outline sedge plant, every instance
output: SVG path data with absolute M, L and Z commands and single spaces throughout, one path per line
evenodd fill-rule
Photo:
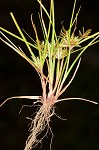
M 39 21 L 40 19 L 41 29 L 44 37 L 42 41 L 40 41 L 36 27 L 33 20 L 33 15 L 31 15 L 31 21 L 33 29 L 34 29 L 36 40 L 33 39 L 26 31 L 21 29 L 16 20 L 12 12 L 10 14 L 15 25 L 17 29 L 20 34 L 20 37 L 15 34 L 1 27 L 0 28 L 1 40 L 10 47 L 28 62 L 35 69 L 38 74 L 40 78 L 42 90 L 42 95 L 40 96 L 19 96 L 11 97 L 5 100 L 0 106 L 0 107 L 6 102 L 11 99 L 16 98 L 23 98 L 35 100 L 34 104 L 38 105 L 39 109 L 38 108 L 35 117 L 32 119 L 31 124 L 29 131 L 29 135 L 26 141 L 25 149 L 23 150 L 30 150 L 35 146 L 42 141 L 42 139 L 46 136 L 49 131 L 51 132 L 50 123 L 51 118 L 55 113 L 55 107 L 54 107 L 56 103 L 68 100 L 82 100 L 90 102 L 97 104 L 96 102 L 81 98 L 67 98 L 61 99 L 59 98 L 67 89 L 73 80 L 79 67 L 81 60 L 81 56 L 86 49 L 92 45 L 98 42 L 99 42 L 98 37 L 99 39 L 99 32 L 96 33 L 91 35 L 91 28 L 84 32 L 84 27 L 81 32 L 80 30 L 77 36 L 75 34 L 76 29 L 77 25 L 77 19 L 80 9 L 80 7 L 76 15 L 75 12 L 76 0 L 75 0 L 68 30 L 66 30 L 63 25 L 59 35 L 57 36 L 55 29 L 55 23 L 54 4 L 54 0 L 50 0 L 50 12 L 47 11 L 43 4 L 41 0 L 37 0 L 40 6 Z M 4 33 L 8 34 L 17 39 L 21 41 L 25 44 L 30 55 L 28 57 L 25 53 L 20 47 L 15 45 Z M 43 13 L 47 14 L 48 20 L 48 25 L 47 28 L 43 18 Z M 67 81 L 70 74 L 73 69 L 74 72 L 71 78 L 68 82 L 67 85 L 65 81 Z M 39 140 L 39 135 L 45 130 L 46 130 L 46 134 L 44 134 Z M 71 56 L 75 53 L 76 53 L 76 57 L 74 57 L 74 60 L 71 60 Z M 27 42 L 26 36 L 28 36 L 31 40 L 31 42 Z M 87 44 L 85 45 L 82 43 L 86 42 Z M 45 65 L 46 67 L 46 74 L 45 71 Z M 34 51 L 36 51 L 36 55 L 35 53 Z

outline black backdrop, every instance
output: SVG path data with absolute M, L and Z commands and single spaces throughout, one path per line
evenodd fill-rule
M 52 119 L 51 125 L 54 136 L 52 146 L 52 150 L 99 150 L 99 106 L 85 102 L 77 101 L 69 101 L 58 104 L 56 110 L 57 114 L 62 116 L 63 118 L 67 118 L 67 121 L 60 120 L 54 116 Z M 0 41 L 0 103 L 7 98 L 12 96 L 25 95 L 40 95 L 41 93 L 40 81 L 37 74 L 31 66 L 17 54 Z M 19 111 L 23 105 L 31 105 L 33 101 L 29 100 L 17 100 L 8 101 L 0 110 L 0 150 L 24 150 L 25 141 L 28 135 L 28 130 L 30 121 L 26 119 L 27 115 L 30 118 L 36 109 L 32 107 L 25 107 L 19 116 Z M 99 99 L 99 44 L 96 44 L 88 49 L 83 55 L 81 64 L 76 76 L 74 80 L 70 86 L 67 90 L 61 97 L 81 97 L 97 101 L 98 103 Z M 17 34 L 18 33 L 10 16 L 9 12 L 13 12 L 20 26 L 26 30 L 33 38 L 35 38 L 33 30 L 31 25 L 30 16 L 33 12 L 33 17 L 39 33 L 40 39 L 42 39 L 42 36 L 38 16 L 39 6 L 36 0 L 30 0 L 26 1 L 20 0 L 0 0 L 0 26 L 1 26 Z M 78 19 L 78 30 L 84 26 L 86 30 L 91 27 L 93 33 L 99 31 L 99 0 L 90 1 L 90 0 L 82 1 L 84 0 L 77 0 L 77 10 L 81 4 L 82 7 Z M 73 4 L 73 0 L 69 0 L 65 1 L 55 0 L 56 29 L 57 33 L 59 33 L 61 26 L 61 22 L 64 21 L 64 26 L 68 29 Z M 37 147 L 37 149 L 48 150 L 50 141 L 49 138 L 45 138 L 43 142 L 41 147 Z M 18 41 L 14 40 L 16 44 L 21 46 L 26 51 L 24 45 Z M 43 0 L 46 7 L 49 8 L 49 0 Z

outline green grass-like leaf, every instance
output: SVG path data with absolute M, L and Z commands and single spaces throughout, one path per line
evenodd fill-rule
M 54 95 L 57 100 L 58 96 L 62 94 L 67 88 L 70 84 L 74 77 L 78 68 L 79 64 L 79 60 L 84 51 L 89 47 L 99 42 L 99 32 L 90 35 L 91 29 L 90 29 L 85 32 L 83 27 L 83 32 L 79 31 L 79 35 L 75 37 L 75 33 L 77 24 L 77 20 L 81 7 L 79 8 L 77 13 L 75 15 L 76 1 L 77 0 L 74 0 L 74 4 L 70 21 L 69 28 L 67 31 L 63 26 L 59 36 L 56 34 L 55 25 L 54 1 L 55 0 L 50 0 L 50 12 L 47 11 L 41 0 L 37 0 L 40 6 L 40 9 L 39 18 L 44 39 L 43 38 L 41 42 L 39 39 L 38 33 L 36 27 L 36 26 L 33 20 L 33 15 L 31 15 L 31 22 L 35 33 L 36 39 L 35 41 L 24 29 L 22 30 L 19 26 L 12 12 L 10 14 L 15 25 L 17 29 L 20 34 L 20 36 L 18 36 L 11 32 L 1 27 L 0 28 L 1 32 L 0 30 L 1 35 L 6 39 L 1 38 L 2 41 L 9 46 L 20 55 L 25 59 L 35 68 L 38 73 L 40 77 L 41 83 L 42 84 L 43 96 L 47 98 L 50 95 Z M 30 52 L 31 59 L 23 52 L 21 48 L 18 47 L 6 37 L 7 36 L 2 33 L 4 32 L 21 41 L 25 43 L 29 52 Z M 73 76 L 70 81 L 67 85 L 64 84 L 72 70 L 75 66 L 78 61 L 77 69 L 75 71 Z M 43 16 L 43 12 L 47 15 L 49 24 L 47 29 Z M 70 63 L 71 55 L 72 55 L 77 52 L 77 57 L 72 61 L 74 62 Z M 47 73 L 45 76 L 44 71 L 44 67 L 46 63 L 47 69 Z M 31 42 L 28 42 L 25 36 L 26 34 L 31 40 Z M 89 41 L 90 42 L 86 45 L 82 46 L 82 44 L 87 41 Z M 35 48 L 38 52 L 38 55 L 35 55 L 34 50 Z

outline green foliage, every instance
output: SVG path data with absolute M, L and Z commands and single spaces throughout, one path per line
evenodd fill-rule
M 91 35 L 90 36 L 91 30 L 91 29 L 86 30 L 85 32 L 83 27 L 82 33 L 80 30 L 78 36 L 75 35 L 75 33 L 77 25 L 77 19 L 80 9 L 80 7 L 78 11 L 75 16 L 75 12 L 76 0 L 74 2 L 73 10 L 72 13 L 70 23 L 68 30 L 66 30 L 63 25 L 59 35 L 57 37 L 57 34 L 55 28 L 55 23 L 54 4 L 54 0 L 50 0 L 50 12 L 48 13 L 41 0 L 37 0 L 40 5 L 40 10 L 39 17 L 41 28 L 43 34 L 43 38 L 40 42 L 37 30 L 33 20 L 33 15 L 31 15 L 31 21 L 35 34 L 36 39 L 34 41 L 33 39 L 25 30 L 21 30 L 12 12 L 10 14 L 15 25 L 20 35 L 21 36 L 18 36 L 11 32 L 1 27 L 0 28 L 0 33 L 2 37 L 0 37 L 1 40 L 10 47 L 22 57 L 30 64 L 33 66 L 33 67 L 37 72 L 40 78 L 42 87 L 42 96 L 19 96 L 11 97 L 7 99 L 1 104 L 0 103 L 0 107 L 6 102 L 14 98 L 25 99 L 23 98 L 30 99 L 36 99 L 36 102 L 34 102 L 34 105 L 39 103 L 41 104 L 38 111 L 37 111 L 35 116 L 34 119 L 31 119 L 31 126 L 29 130 L 30 132 L 29 136 L 26 142 L 26 145 L 24 150 L 30 150 L 39 143 L 41 143 L 42 139 L 46 136 L 49 131 L 52 133 L 49 123 L 50 122 L 50 118 L 55 114 L 55 107 L 53 107 L 55 103 L 60 102 L 66 100 L 82 100 L 96 104 L 98 103 L 92 101 L 81 98 L 69 98 L 59 99 L 59 97 L 62 93 L 66 91 L 66 90 L 73 80 L 79 67 L 81 59 L 81 56 L 86 49 L 92 45 L 98 42 L 99 42 L 98 37 L 99 39 L 99 32 Z M 3 32 L 4 32 L 21 41 L 24 42 L 30 55 L 28 57 L 25 53 L 21 48 L 16 46 Z M 47 14 L 48 20 L 48 26 L 47 28 L 43 18 L 43 13 Z M 68 76 L 69 76 L 72 70 L 74 70 L 74 72 L 70 80 L 67 84 L 68 85 L 65 84 Z M 39 140 L 37 139 L 39 139 L 38 135 L 40 135 L 47 127 L 47 130 L 44 136 Z M 75 52 L 77 56 L 75 56 L 73 61 L 71 61 L 71 57 Z M 25 36 L 26 34 L 31 40 L 31 42 L 28 42 Z M 47 68 L 47 72 L 45 75 L 45 65 Z M 81 44 L 85 42 L 88 41 L 84 46 Z M 37 52 L 35 55 L 34 48 Z M 76 68 L 75 66 L 76 62 L 77 64 Z M 75 71 L 73 68 L 75 67 Z M 52 140 L 51 138 L 51 142 L 52 144 Z
M 44 97 L 47 97 L 49 95 L 54 95 L 56 100 L 57 100 L 60 95 L 66 90 L 68 86 L 64 84 L 67 78 L 74 66 L 77 62 L 78 60 L 78 64 L 73 76 L 68 85 L 71 83 L 75 75 L 80 63 L 80 58 L 83 52 L 90 46 L 98 42 L 99 42 L 98 37 L 99 39 L 99 32 L 98 32 L 94 34 L 90 35 L 91 31 L 91 28 L 86 31 L 84 31 L 84 27 L 82 33 L 80 30 L 78 36 L 75 36 L 75 34 L 77 23 L 77 19 L 80 9 L 80 7 L 78 11 L 75 16 L 75 12 L 76 0 L 74 2 L 74 4 L 71 18 L 69 28 L 67 31 L 63 26 L 60 32 L 60 35 L 57 36 L 55 29 L 55 25 L 54 4 L 54 0 L 51 0 L 50 7 L 50 12 L 48 13 L 41 0 L 37 0 L 40 5 L 40 9 L 39 18 L 43 35 L 44 38 L 41 42 L 39 39 L 36 27 L 33 21 L 32 14 L 31 16 L 31 20 L 33 28 L 35 33 L 36 38 L 35 42 L 26 32 L 20 28 L 12 12 L 10 14 L 17 29 L 20 34 L 20 36 L 18 36 L 11 32 L 1 27 L 0 28 L 1 32 L 0 30 L 1 35 L 5 38 L 0 38 L 1 40 L 15 51 L 32 65 L 38 73 L 40 77 L 42 86 L 43 94 Z M 29 52 L 30 52 L 30 57 L 26 56 L 26 55 L 22 50 L 20 47 L 18 47 L 13 43 L 9 40 L 3 32 L 4 32 L 25 43 Z M 43 11 L 47 15 L 49 23 L 48 28 L 47 28 L 43 18 Z M 70 65 L 70 60 L 71 56 L 77 51 L 77 55 L 73 62 Z M 44 73 L 44 67 L 45 63 L 47 65 L 47 69 L 48 73 L 46 76 Z M 30 38 L 32 42 L 28 42 L 24 34 L 24 33 Z M 33 48 L 37 49 L 38 55 L 35 55 L 32 49 Z M 90 42 L 86 45 L 82 46 L 82 42 L 83 43 L 87 41 L 89 41 Z M 48 86 L 48 93 L 46 93 L 46 90 Z

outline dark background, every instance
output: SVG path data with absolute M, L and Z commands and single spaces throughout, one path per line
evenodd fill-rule
M 89 103 L 81 101 L 67 101 L 57 104 L 56 113 L 64 118 L 67 118 L 67 121 L 63 121 L 55 117 L 52 118 L 51 125 L 54 136 L 52 146 L 52 150 L 99 150 L 99 106 Z M 41 87 L 39 78 L 33 68 L 23 59 L 11 49 L 4 44 L 0 40 L 0 103 L 4 101 L 7 98 L 12 96 L 27 95 L 41 95 Z M 35 108 L 31 107 L 25 107 L 22 111 L 20 115 L 19 114 L 22 105 L 31 105 L 33 100 L 22 100 L 16 99 L 6 103 L 0 110 L 0 150 L 23 150 L 25 145 L 25 141 L 28 135 L 28 130 L 30 121 L 25 118 L 27 117 L 31 117 L 35 110 Z M 82 61 L 80 67 L 74 80 L 70 86 L 67 90 L 61 97 L 82 97 L 99 102 L 99 44 L 96 44 L 88 49 L 82 56 Z M 35 40 L 35 38 L 31 23 L 30 18 L 31 13 L 33 13 L 33 17 L 39 33 L 40 39 L 42 39 L 42 35 L 39 21 L 38 16 L 39 6 L 36 0 L 30 0 L 26 1 L 20 0 L 0 0 L 0 26 L 5 28 L 14 33 L 18 34 L 14 24 L 10 16 L 9 12 L 13 12 L 21 28 L 24 28 Z M 77 3 L 76 12 L 80 5 L 82 6 L 78 19 L 78 26 L 77 30 L 81 30 L 84 25 L 85 30 L 91 28 L 93 33 L 99 31 L 99 0 L 78 0 Z M 67 30 L 68 28 L 74 0 L 65 0 L 67 1 L 59 0 L 55 1 L 56 28 L 57 33 L 59 33 L 61 28 L 61 22 L 64 21 L 64 25 Z M 45 138 L 42 143 L 42 147 L 37 147 L 37 149 L 45 150 L 49 150 L 49 145 L 50 141 L 49 138 Z M 17 40 L 13 40 L 16 45 L 20 45 L 21 48 L 26 51 L 26 47 L 21 43 Z M 49 10 L 49 0 L 43 0 L 45 5 Z

